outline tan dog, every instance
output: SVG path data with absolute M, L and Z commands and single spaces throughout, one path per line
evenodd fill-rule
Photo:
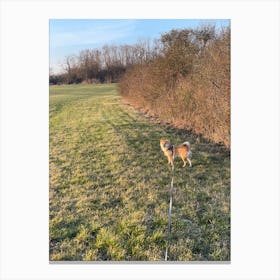
M 190 147 L 190 143 L 188 142 L 184 142 L 183 144 L 175 146 L 170 144 L 169 140 L 165 139 L 160 139 L 160 146 L 165 155 L 168 159 L 168 163 L 174 166 L 174 159 L 176 156 L 180 156 L 182 159 L 184 163 L 183 167 L 185 167 L 188 160 L 190 168 L 192 165 L 191 160 L 190 160 L 192 153 Z

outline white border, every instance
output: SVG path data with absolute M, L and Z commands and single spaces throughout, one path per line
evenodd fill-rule
M 1 238 L 0 279 L 9 279 L 162 279 L 279 279 L 279 235 L 279 95 L 279 1 L 99 1 L 1 1 L 1 194 Z M 173 265 L 77 265 L 53 265 L 48 262 L 48 72 L 48 18 L 230 18 L 232 27 L 232 248 L 231 264 Z

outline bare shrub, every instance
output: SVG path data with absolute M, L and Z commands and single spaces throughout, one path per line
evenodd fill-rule
M 225 29 L 218 33 L 215 30 L 213 26 L 207 26 L 194 30 L 172 30 L 170 33 L 162 35 L 161 39 L 162 47 L 162 53 L 153 60 L 143 64 L 132 67 L 123 77 L 120 84 L 120 89 L 122 96 L 132 104 L 146 111 L 151 114 L 155 114 L 164 121 L 170 122 L 176 127 L 191 130 L 217 143 L 223 143 L 226 147 L 230 148 L 230 28 Z

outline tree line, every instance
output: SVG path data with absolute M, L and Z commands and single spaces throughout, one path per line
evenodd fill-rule
M 152 41 L 148 39 L 143 40 L 139 40 L 136 44 L 132 45 L 127 44 L 118 46 L 114 45 L 105 45 L 99 49 L 87 49 L 82 51 L 77 55 L 70 55 L 65 58 L 62 65 L 63 73 L 59 74 L 52 74 L 50 70 L 49 80 L 50 84 L 63 84 L 61 83 L 69 84 L 85 82 L 86 83 L 105 83 L 118 82 L 127 69 L 131 68 L 134 65 L 146 63 L 152 60 L 159 55 L 160 50 L 156 40 Z
M 154 59 L 141 64 L 135 65 L 126 71 L 120 82 L 120 92 L 124 99 L 135 107 L 137 107 L 147 114 L 156 116 L 161 120 L 171 124 L 176 127 L 191 130 L 195 133 L 215 142 L 224 144 L 228 149 L 230 146 L 230 26 L 217 31 L 214 25 L 207 25 L 194 29 L 172 30 L 162 35 L 160 39 L 160 51 Z

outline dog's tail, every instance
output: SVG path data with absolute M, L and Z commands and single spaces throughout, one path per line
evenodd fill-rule
M 186 142 L 183 143 L 183 145 L 188 147 L 188 148 L 187 155 L 189 159 L 192 155 L 190 144 L 190 143 L 186 141 Z

